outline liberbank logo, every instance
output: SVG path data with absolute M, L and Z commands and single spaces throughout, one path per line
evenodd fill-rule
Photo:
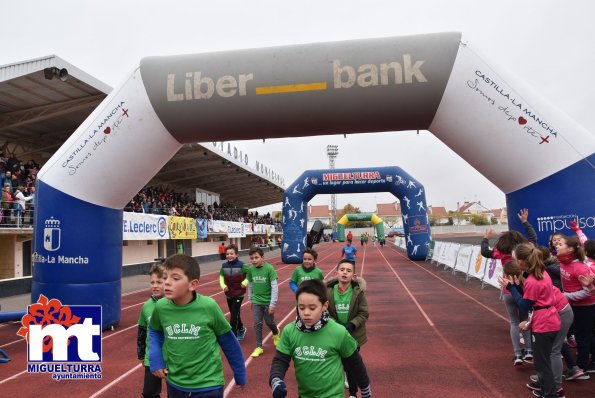
M 63 306 L 59 300 L 55 299 L 50 300 L 41 294 L 37 302 L 29 306 L 28 311 L 22 318 L 22 326 L 16 334 L 26 339 L 28 348 L 27 361 L 27 373 L 50 373 L 54 380 L 69 379 L 98 379 L 102 378 L 101 369 L 101 327 L 102 321 L 101 306 Z

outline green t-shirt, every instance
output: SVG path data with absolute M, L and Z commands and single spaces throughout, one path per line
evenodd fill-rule
M 341 359 L 351 356 L 357 348 L 357 344 L 344 327 L 338 324 L 331 318 L 322 329 L 311 333 L 303 333 L 295 327 L 295 322 L 288 324 L 283 330 L 277 350 L 293 359 L 299 394 L 300 398 L 344 398 L 343 367 Z
M 154 309 L 157 302 L 151 298 L 143 304 L 138 321 L 138 325 L 144 327 L 142 328 L 148 329 L 149 322 Z M 145 366 L 150 366 L 149 359 L 149 334 L 147 329 L 146 344 L 144 362 L 143 362 Z
M 157 302 L 149 323 L 152 329 L 163 333 L 165 338 L 162 350 L 168 371 L 167 381 L 173 385 L 188 389 L 194 389 L 219 386 L 225 385 L 222 361 L 217 337 L 226 333 L 232 329 L 215 300 L 209 297 L 196 294 L 196 299 L 185 305 L 179 306 L 175 304 L 170 300 L 161 300 Z
M 248 271 L 247 277 L 248 281 L 252 283 L 252 297 L 251 302 L 254 304 L 265 305 L 269 305 L 271 300 L 271 282 L 278 279 L 277 273 L 272 265 L 266 262 L 260 267 L 251 266 Z
M 303 266 L 299 265 L 293 272 L 291 278 L 292 281 L 295 282 L 298 287 L 304 280 L 317 279 L 323 280 L 324 278 L 322 271 L 318 267 L 314 265 L 312 270 L 308 272 L 304 270 Z
M 335 305 L 338 321 L 343 324 L 349 322 L 349 315 L 350 303 L 353 293 L 353 289 L 351 284 L 345 292 L 339 292 L 338 288 L 339 284 L 336 284 L 333 288 L 334 299 Z

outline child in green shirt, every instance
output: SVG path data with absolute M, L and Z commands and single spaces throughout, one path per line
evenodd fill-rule
M 144 381 L 142 395 L 145 398 L 156 398 L 160 397 L 162 386 L 162 382 L 160 378 L 153 375 L 150 370 L 149 363 L 149 338 L 147 332 L 147 328 L 153 311 L 158 300 L 164 296 L 164 276 L 163 269 L 160 264 L 154 264 L 149 271 L 151 291 L 152 295 L 143 305 L 140 314 L 138 322 L 137 349 L 137 358 L 143 362 L 145 368 Z
M 242 386 L 246 384 L 246 371 L 241 348 L 217 302 L 213 299 L 196 293 L 200 276 L 200 267 L 192 257 L 182 254 L 176 254 L 167 258 L 164 263 L 165 277 L 164 290 L 166 298 L 157 302 L 149 323 L 149 350 L 150 368 L 154 375 L 167 381 L 168 398 L 190 397 L 195 398 L 223 398 L 224 379 L 223 366 L 219 349 L 221 347 L 233 371 L 236 384 Z
M 369 316 L 367 300 L 365 294 L 366 283 L 363 278 L 358 278 L 355 272 L 355 265 L 349 260 L 343 259 L 339 261 L 336 270 L 336 277 L 332 278 L 327 281 L 327 291 L 329 299 L 329 311 L 330 317 L 345 327 L 350 334 L 357 342 L 359 351 L 360 347 L 367 341 L 366 328 L 366 323 Z M 357 387 L 355 378 L 347 371 L 347 383 L 350 397 L 357 397 Z
M 293 359 L 298 388 L 298 393 L 301 398 L 344 398 L 343 381 L 343 368 L 353 373 L 364 398 L 372 397 L 367 371 L 357 350 L 357 344 L 344 327 L 329 318 L 327 292 L 325 284 L 320 279 L 305 280 L 299 287 L 296 294 L 298 313 L 296 320 L 285 327 L 282 334 L 272 363 L 269 381 L 274 398 L 283 398 L 288 395 L 284 379 L 291 360 Z
M 249 282 L 249 301 L 252 305 L 256 343 L 256 347 L 251 356 L 255 358 L 263 354 L 264 352 L 262 340 L 263 318 L 269 328 L 273 334 L 273 342 L 276 347 L 279 340 L 279 330 L 275 322 L 274 316 L 276 304 L 278 300 L 278 276 L 273 266 L 264 260 L 264 253 L 261 248 L 255 247 L 249 251 L 252 266 L 248 270 L 247 278 Z
M 321 270 L 317 267 L 315 263 L 317 259 L 317 252 L 313 249 L 309 248 L 304 250 L 303 257 L 303 264 L 299 266 L 294 270 L 289 284 L 292 291 L 296 293 L 298 287 L 304 280 L 315 279 L 324 279 L 324 275 L 323 275 Z

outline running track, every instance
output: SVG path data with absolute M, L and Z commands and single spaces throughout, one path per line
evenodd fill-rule
M 531 397 L 530 391 L 524 386 L 532 370 L 532 365 L 512 367 L 512 352 L 508 334 L 508 324 L 503 304 L 498 301 L 498 292 L 492 288 L 480 289 L 477 281 L 451 275 L 451 271 L 428 263 L 411 261 L 388 242 L 386 247 L 359 247 L 357 271 L 368 283 L 367 295 L 370 313 L 367 329 L 369 341 L 360 350 L 369 371 L 374 397 Z M 0 347 L 9 353 L 12 362 L 0 365 L 0 396 L 21 398 L 44 396 L 77 398 L 82 397 L 140 397 L 144 371 L 136 357 L 136 324 L 141 306 L 150 294 L 148 289 L 122 295 L 122 314 L 119 326 L 113 331 L 105 331 L 103 335 L 103 378 L 99 380 L 73 380 L 53 381 L 48 374 L 27 374 L 26 369 L 26 346 L 24 340 L 15 335 L 20 325 L 14 323 L 0 325 Z M 226 397 L 271 397 L 267 381 L 274 349 L 270 333 L 265 325 L 263 333 L 265 354 L 255 359 L 248 357 L 255 347 L 250 307 L 244 302 L 242 318 L 249 331 L 242 343 L 248 374 L 248 385 L 242 389 L 234 385 L 231 373 L 225 361 Z M 276 267 L 280 283 L 280 297 L 275 318 L 281 327 L 294 319 L 294 297 L 287 283 L 295 266 L 282 264 L 278 256 L 266 259 Z M 319 253 L 318 265 L 326 276 L 334 270 L 342 245 L 338 243 L 326 243 L 316 247 Z M 215 272 L 202 276 L 199 293 L 213 297 L 226 313 L 228 308 L 218 285 L 218 277 Z M 594 381 L 592 380 L 569 382 L 565 385 L 566 397 L 588 397 L 592 395 Z M 286 377 L 290 397 L 298 397 L 292 367 Z

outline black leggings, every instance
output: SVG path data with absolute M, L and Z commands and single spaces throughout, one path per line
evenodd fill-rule
M 245 296 L 240 296 L 242 297 L 227 298 L 227 302 L 230 313 L 230 322 L 231 328 L 233 333 L 237 336 L 239 331 L 243 329 L 243 324 L 241 318 L 241 307 L 244 297 Z
M 142 394 L 143 398 L 160 398 L 162 387 L 162 379 L 153 375 L 150 370 L 149 366 L 145 366 L 144 382 Z

